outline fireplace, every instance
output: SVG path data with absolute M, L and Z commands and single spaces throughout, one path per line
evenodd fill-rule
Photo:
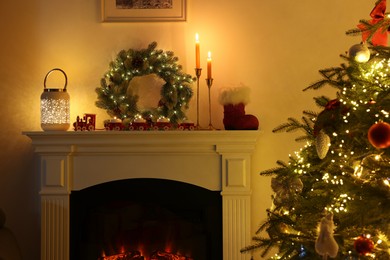
M 239 250 L 249 244 L 251 240 L 250 210 L 251 204 L 251 154 L 255 148 L 259 131 L 166 131 L 120 132 L 99 131 L 89 132 L 72 132 L 24 132 L 30 139 L 40 161 L 38 171 L 41 177 L 41 260 L 53 259 L 64 260 L 74 259 L 71 255 L 74 243 L 72 214 L 74 213 L 73 196 L 80 196 L 85 191 L 96 189 L 112 189 L 112 185 L 120 185 L 113 190 L 120 190 L 120 186 L 132 185 L 131 182 L 144 181 L 149 185 L 156 183 L 165 183 L 174 186 L 192 187 L 205 191 L 209 191 L 220 199 L 219 205 L 222 210 L 222 224 L 215 224 L 212 231 L 222 236 L 222 258 L 214 259 L 233 260 L 250 260 L 250 254 L 241 254 Z M 178 207 L 162 203 L 151 208 L 165 213 L 159 216 L 173 215 L 172 212 L 183 211 L 173 218 L 183 218 L 178 221 L 183 225 L 207 225 L 207 220 L 202 224 L 194 219 L 205 209 L 197 209 L 186 215 L 186 210 Z M 129 217 L 123 213 L 131 207 L 139 209 L 139 213 L 143 212 L 144 201 L 138 202 L 131 200 L 124 201 L 118 196 L 109 204 L 98 204 L 88 211 L 94 218 L 97 210 L 115 205 L 123 205 L 115 213 L 117 218 Z M 159 241 L 160 245 L 147 251 L 176 254 L 182 256 L 194 257 L 186 245 L 169 245 Z M 104 245 L 100 256 L 131 251 L 143 251 L 125 243 L 119 251 L 109 249 L 122 246 L 109 243 Z M 128 227 L 121 229 L 117 228 L 122 234 L 131 233 Z M 207 252 L 209 248 L 199 248 L 198 252 Z M 130 192 L 122 197 L 137 197 Z M 103 202 L 107 196 L 98 200 Z M 193 240 L 194 244 L 203 242 Z M 195 218 L 188 218 L 192 213 Z M 151 196 L 155 198 L 163 194 Z M 90 243 L 100 243 L 98 240 Z M 141 197 L 147 199 L 146 195 Z
M 72 191 L 70 198 L 70 259 L 102 260 L 107 259 L 120 259 L 127 254 L 127 259 L 140 259 L 144 260 L 155 259 L 175 259 L 174 256 L 187 260 L 193 260 L 222 259 L 222 198 L 219 191 L 211 191 L 194 185 L 176 181 L 150 178 L 130 179 L 114 181 L 97 185 L 78 191 Z M 160 257 L 154 256 L 159 253 Z M 166 253 L 166 257 L 161 256 Z

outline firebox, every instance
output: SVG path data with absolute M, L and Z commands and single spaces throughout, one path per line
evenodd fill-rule
M 202 187 L 178 181 L 152 178 L 138 178 L 112 181 L 96 185 L 80 190 L 71 192 L 70 199 L 70 259 L 103 260 L 166 260 L 170 259 L 195 260 L 222 259 L 222 200 L 221 191 L 212 191 Z

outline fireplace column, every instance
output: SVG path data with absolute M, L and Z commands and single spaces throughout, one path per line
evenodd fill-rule
M 242 254 L 239 250 L 250 244 L 251 240 L 251 190 L 250 180 L 251 168 L 251 154 L 253 151 L 250 147 L 240 146 L 234 147 L 230 146 L 218 145 L 216 151 L 222 155 L 222 193 L 223 207 L 223 254 L 224 260 L 250 260 L 250 254 Z
M 70 250 L 69 245 L 69 231 L 70 227 L 69 220 L 70 205 L 69 201 L 69 197 L 71 189 L 70 182 L 71 163 L 70 146 L 60 147 L 57 146 L 55 151 L 48 152 L 41 151 L 40 163 L 41 185 L 40 195 L 41 199 L 41 260 L 55 259 L 60 260 L 69 260 L 69 254 Z

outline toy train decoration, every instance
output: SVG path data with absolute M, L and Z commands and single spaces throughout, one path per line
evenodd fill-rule
M 74 130 L 77 131 L 91 131 L 95 130 L 96 116 L 95 114 L 86 114 L 81 118 L 78 116 L 77 115 L 76 122 L 73 123 Z
M 108 131 L 120 131 L 125 130 L 125 126 L 122 121 L 123 120 L 118 119 L 115 117 L 112 119 L 104 121 L 104 129 Z
M 133 131 L 147 131 L 154 130 L 158 131 L 160 130 L 164 131 L 173 130 L 188 130 L 190 131 L 195 130 L 195 126 L 193 122 L 189 121 L 184 121 L 176 125 L 172 124 L 168 119 L 164 117 L 160 117 L 156 122 L 150 122 L 146 120 L 141 117 L 138 117 L 131 122 L 124 123 L 121 119 L 114 118 L 104 121 L 104 129 L 100 129 L 98 130 L 115 131 L 126 131 L 124 130 Z M 84 114 L 82 118 L 77 115 L 76 122 L 73 123 L 74 131 L 94 131 L 96 123 L 96 114 Z
M 180 123 L 176 126 L 173 125 L 168 119 L 164 117 L 160 117 L 156 122 L 149 122 L 142 118 L 137 118 L 132 122 L 129 124 L 128 129 L 130 131 L 140 131 L 157 130 L 161 130 L 165 131 L 172 130 L 195 130 L 195 126 L 193 122 L 187 121 Z

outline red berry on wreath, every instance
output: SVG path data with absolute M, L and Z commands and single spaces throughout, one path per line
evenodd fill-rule
M 356 239 L 354 243 L 354 247 L 357 253 L 358 253 L 361 255 L 366 255 L 373 252 L 374 248 L 374 242 L 370 239 L 367 237 L 363 235 L 361 235 Z
M 368 131 L 368 139 L 371 144 L 376 148 L 384 149 L 390 146 L 390 124 L 389 124 L 385 122 L 380 122 L 371 126 Z

